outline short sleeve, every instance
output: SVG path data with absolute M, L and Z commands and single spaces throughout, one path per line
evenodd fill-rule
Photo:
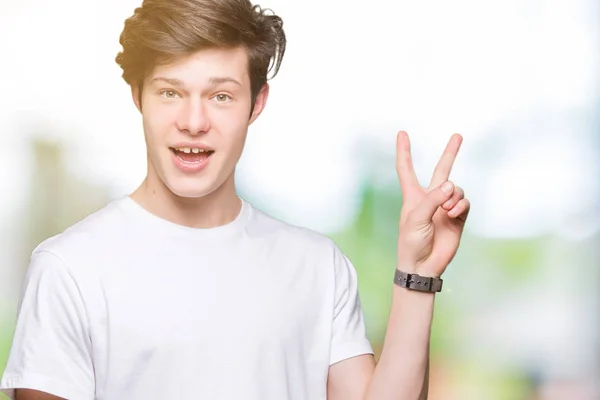
M 357 274 L 355 268 L 349 259 L 342 252 L 336 245 L 334 254 L 335 272 L 335 298 L 333 322 L 331 350 L 330 359 L 330 365 L 355 356 L 366 354 L 374 354 L 372 347 L 367 337 L 363 313 L 358 292 L 358 285 Z
M 91 344 L 85 308 L 77 284 L 62 261 L 52 253 L 45 251 L 36 251 L 32 255 L 25 277 L 20 297 L 16 327 L 5 371 L 0 382 L 0 390 L 10 398 L 14 398 L 14 388 L 34 389 L 71 400 L 80 400 L 94 399 L 94 375 L 91 354 Z

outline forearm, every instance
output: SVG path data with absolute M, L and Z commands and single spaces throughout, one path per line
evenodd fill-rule
M 413 168 L 408 135 L 402 130 L 397 136 L 397 155 L 396 164 L 402 192 L 402 205 L 399 224 L 397 269 L 406 273 L 415 273 L 424 277 L 440 278 L 456 254 L 470 208 L 470 202 L 464 196 L 464 191 L 449 181 L 450 172 L 462 141 L 462 135 L 453 135 L 436 167 L 429 186 L 425 188 L 420 185 Z M 411 290 L 394 285 L 391 312 L 381 357 L 370 379 L 366 396 L 361 396 L 368 400 L 421 400 L 427 397 L 430 337 L 435 295 L 431 293 Z M 419 286 L 423 282 L 417 281 L 416 289 L 425 289 Z M 394 281 L 401 284 L 409 281 Z
M 391 311 L 383 349 L 367 392 L 366 400 L 417 400 L 426 399 L 428 381 L 429 344 L 434 305 L 434 294 L 408 290 L 394 285 Z

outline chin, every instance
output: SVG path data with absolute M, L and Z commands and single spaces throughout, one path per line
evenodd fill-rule
M 196 199 L 204 197 L 212 193 L 221 187 L 221 183 L 215 180 L 205 176 L 206 177 L 179 177 L 172 179 L 167 179 L 163 181 L 169 190 L 177 197 L 189 199 Z
M 197 185 L 190 185 L 174 184 L 172 185 L 167 185 L 170 191 L 176 196 L 181 198 L 192 199 L 196 199 L 204 197 L 212 193 L 217 188 L 206 187 L 203 185 L 195 184 Z
M 182 199 L 198 199 L 210 195 L 217 190 L 222 189 L 224 185 L 229 186 L 227 177 L 229 174 L 223 174 L 224 171 L 220 170 L 219 165 L 214 163 L 198 173 L 185 173 L 169 165 L 162 165 L 158 168 L 152 168 L 149 173 L 154 175 L 154 182 L 162 182 L 162 186 L 175 196 Z

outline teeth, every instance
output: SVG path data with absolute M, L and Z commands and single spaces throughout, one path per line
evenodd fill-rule
M 176 148 L 175 150 L 189 154 L 190 153 L 194 153 L 196 154 L 206 152 L 207 150 L 202 149 L 198 148 L 194 148 L 183 147 L 179 148 Z

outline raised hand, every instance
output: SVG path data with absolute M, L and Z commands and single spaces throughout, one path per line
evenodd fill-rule
M 458 134 L 453 135 L 435 169 L 429 187 L 425 188 L 419 184 L 413 167 L 408 134 L 402 130 L 397 137 L 397 171 L 401 186 L 403 202 L 400 215 L 398 245 L 398 261 L 397 268 L 403 271 L 424 276 L 440 277 L 455 256 L 470 208 L 470 204 L 463 190 L 449 181 L 450 173 L 462 142 L 462 137 Z

